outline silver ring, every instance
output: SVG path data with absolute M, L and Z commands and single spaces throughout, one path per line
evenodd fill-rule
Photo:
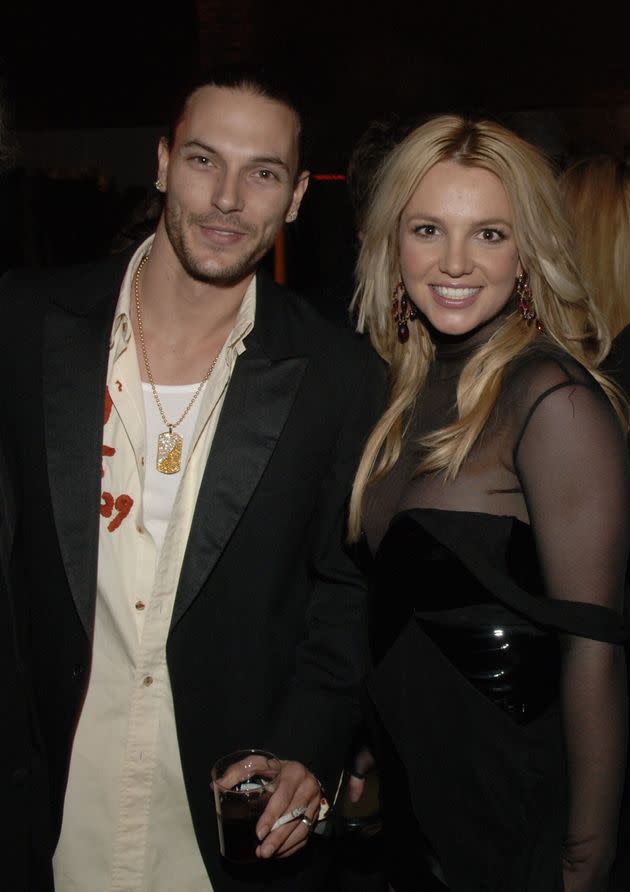
M 309 830 L 312 826 L 314 822 L 314 821 L 310 819 L 306 816 L 301 817 L 301 822 L 306 825 Z

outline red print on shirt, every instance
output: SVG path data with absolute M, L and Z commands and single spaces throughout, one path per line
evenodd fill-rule
M 105 397 L 104 414 L 104 426 L 108 423 L 113 405 L 113 403 L 109 389 L 110 388 L 106 385 Z
M 115 508 L 117 512 L 106 528 L 111 532 L 117 530 L 128 515 L 134 502 L 131 496 L 123 493 L 114 498 L 112 493 L 103 490 L 101 498 L 100 515 L 106 518 L 111 517 Z M 108 387 L 106 385 L 104 413 L 104 427 L 110 419 L 113 403 Z M 103 444 L 102 456 L 110 458 L 116 454 L 116 448 Z M 105 476 L 103 464 L 101 470 L 101 477 Z M 123 389 L 120 382 L 116 382 L 119 390 Z

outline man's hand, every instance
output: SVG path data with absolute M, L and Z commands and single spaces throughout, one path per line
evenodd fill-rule
M 258 857 L 264 859 L 275 857 L 283 858 L 293 854 L 305 846 L 311 826 L 318 818 L 322 793 L 320 784 L 316 778 L 305 766 L 298 762 L 282 760 L 281 769 L 276 781 L 276 788 L 257 824 L 256 830 L 260 843 L 256 851 Z M 272 831 L 274 823 L 295 810 L 301 817 L 293 818 Z

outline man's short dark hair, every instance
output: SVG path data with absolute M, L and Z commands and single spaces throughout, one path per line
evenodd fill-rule
M 268 65 L 249 63 L 236 63 L 217 66 L 205 70 L 182 88 L 176 96 L 168 123 L 167 139 L 169 147 L 173 144 L 176 128 L 183 118 L 189 99 L 197 90 L 207 86 L 212 86 L 246 90 L 256 95 L 282 103 L 295 113 L 298 123 L 298 172 L 306 168 L 306 139 L 304 129 L 304 119 L 301 99 L 293 89 L 283 72 Z

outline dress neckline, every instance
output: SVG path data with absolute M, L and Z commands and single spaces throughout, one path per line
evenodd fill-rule
M 499 313 L 487 322 L 474 330 L 460 335 L 448 335 L 429 327 L 429 332 L 436 350 L 436 360 L 448 363 L 459 360 L 467 359 L 474 351 L 486 343 L 504 323 L 513 310 L 512 300 L 508 299 L 507 303 Z

